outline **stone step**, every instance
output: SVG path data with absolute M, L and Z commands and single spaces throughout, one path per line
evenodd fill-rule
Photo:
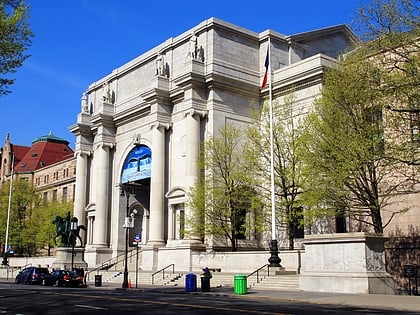
M 257 283 L 256 278 L 251 277 L 247 279 L 247 287 L 250 288 L 266 289 L 285 290 L 299 290 L 299 286 L 298 275 L 270 275 L 270 276 L 261 277 Z M 187 273 L 175 273 L 173 274 L 166 274 L 165 278 L 161 278 L 157 275 L 154 276 L 153 285 L 160 286 L 174 286 L 185 287 L 186 283 L 186 277 Z M 215 272 L 211 280 L 211 287 L 233 287 L 235 274 L 231 273 Z M 103 282 L 122 282 L 123 276 L 123 272 L 107 272 L 103 274 Z M 152 272 L 140 271 L 137 275 L 137 283 L 151 285 L 152 283 Z M 129 275 L 129 279 L 132 284 L 136 283 L 136 273 L 130 270 Z M 196 274 L 197 287 L 201 288 L 201 281 L 200 274 Z M 93 282 L 93 277 L 89 280 Z
M 297 275 L 273 275 L 275 276 L 270 276 L 264 277 L 257 282 L 256 279 L 255 279 L 246 284 L 250 287 L 269 289 L 288 289 L 299 290 L 299 279 Z

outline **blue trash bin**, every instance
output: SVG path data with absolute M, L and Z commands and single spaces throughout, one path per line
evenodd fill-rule
M 187 274 L 185 280 L 185 286 L 186 292 L 196 292 L 197 290 L 197 278 L 195 274 L 189 273 L 191 274 Z

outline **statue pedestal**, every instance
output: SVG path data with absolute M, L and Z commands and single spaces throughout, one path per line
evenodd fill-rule
M 305 253 L 302 260 L 302 265 L 301 274 L 299 278 L 300 289 L 306 291 L 330 292 L 339 293 L 376 294 L 395 294 L 393 278 L 386 271 L 384 244 L 388 239 L 380 235 L 358 232 L 352 233 L 322 234 L 305 236 L 304 242 L 305 246 Z
M 58 247 L 56 253 L 56 260 L 52 264 L 52 268 L 57 269 L 61 269 L 70 270 L 72 265 L 72 252 L 73 254 L 73 268 L 87 268 L 87 264 L 84 260 L 84 248 L 74 248 L 73 251 L 71 247 Z

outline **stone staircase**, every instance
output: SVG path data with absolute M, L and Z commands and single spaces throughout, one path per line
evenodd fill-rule
M 185 287 L 186 283 L 186 276 L 189 272 L 183 272 L 173 271 L 174 265 L 166 269 L 164 273 L 160 272 L 156 274 L 154 272 L 139 270 L 136 275 L 136 265 L 134 259 L 130 259 L 128 264 L 129 276 L 129 282 L 133 288 L 135 284 L 142 285 L 171 286 Z M 268 273 L 266 269 L 262 269 L 247 278 L 247 288 L 254 288 L 272 290 L 299 290 L 299 276 L 294 273 L 286 272 L 279 274 L 274 272 Z M 108 283 L 123 283 L 123 275 L 124 265 L 122 261 L 118 261 L 113 263 L 111 268 L 103 269 L 97 269 L 92 271 L 88 278 L 88 283 L 94 285 L 95 275 L 102 275 L 102 282 L 105 286 Z M 234 283 L 235 273 L 231 273 L 216 271 L 212 271 L 211 287 L 234 287 Z M 201 288 L 201 272 L 190 272 L 196 274 L 197 288 Z
M 129 280 L 133 288 L 137 282 L 139 286 L 143 285 L 172 286 L 185 287 L 187 273 L 166 273 L 164 278 L 161 274 L 154 275 L 152 278 L 153 272 L 147 271 L 139 271 L 137 275 L 132 269 L 129 273 Z M 247 279 L 247 287 L 250 289 L 254 288 L 261 290 L 280 290 L 299 291 L 298 275 L 271 275 L 261 278 L 257 283 L 256 279 Z M 211 281 L 211 287 L 234 287 L 234 273 L 214 272 Z M 123 279 L 123 271 L 107 271 L 101 272 L 102 276 L 102 282 L 105 286 L 108 283 L 122 283 Z M 201 288 L 201 279 L 200 274 L 194 273 L 196 276 L 197 288 Z M 89 282 L 93 284 L 94 278 L 91 274 Z

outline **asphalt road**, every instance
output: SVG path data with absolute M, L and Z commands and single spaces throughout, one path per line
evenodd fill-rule
M 20 314 L 24 315 L 37 314 L 163 314 L 213 314 L 315 314 L 373 314 L 380 315 L 416 314 L 414 312 L 361 308 L 339 305 L 330 305 L 312 304 L 293 301 L 276 301 L 221 295 L 206 295 L 173 293 L 169 294 L 154 292 L 117 289 L 109 290 L 103 290 L 95 288 L 62 288 L 12 284 L 3 282 L 0 286 L 0 314 Z

